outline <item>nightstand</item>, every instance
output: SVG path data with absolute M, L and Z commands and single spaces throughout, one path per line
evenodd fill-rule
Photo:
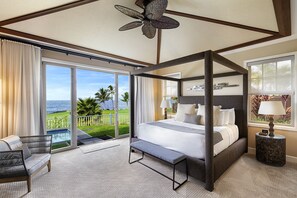
M 256 133 L 256 156 L 257 160 L 268 165 L 277 166 L 284 166 L 286 163 L 286 140 L 285 136 L 279 135 L 275 135 L 274 137 L 266 136 L 259 135 L 259 133 Z

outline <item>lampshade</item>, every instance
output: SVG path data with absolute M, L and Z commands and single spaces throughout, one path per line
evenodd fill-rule
M 262 101 L 259 109 L 258 114 L 269 115 L 284 115 L 286 114 L 285 110 L 281 101 Z
M 165 99 L 163 99 L 160 106 L 162 108 L 166 108 L 170 107 L 169 101 Z

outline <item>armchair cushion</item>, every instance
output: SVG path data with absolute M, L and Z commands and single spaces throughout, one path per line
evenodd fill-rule
M 4 141 L 2 140 L 0 140 L 0 151 L 10 151 L 9 145 Z
M 23 162 L 23 152 L 20 150 L 16 151 L 1 151 L 0 154 L 0 178 L 9 178 L 21 176 L 26 176 L 28 175 Z
M 25 164 L 29 175 L 31 175 L 37 170 L 49 161 L 51 157 L 51 154 L 47 153 L 45 154 L 34 154 L 30 157 L 27 160 L 26 158 Z
M 28 147 L 27 145 L 23 144 L 23 145 L 15 149 L 16 150 L 23 150 L 23 154 L 25 160 L 26 159 L 32 156 L 31 152 Z
M 15 150 L 20 147 L 22 147 L 23 144 L 22 141 L 21 141 L 19 136 L 14 135 L 10 135 L 10 136 L 3 138 L 2 140 L 6 142 L 9 146 L 10 150 Z

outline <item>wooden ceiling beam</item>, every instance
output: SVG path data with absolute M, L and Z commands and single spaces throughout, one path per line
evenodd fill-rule
M 154 64 L 150 63 L 149 63 L 129 58 L 113 54 L 92 49 L 64 42 L 39 36 L 34 35 L 6 28 L 0 27 L 0 34 L 2 31 L 2 33 L 31 40 L 44 43 L 61 47 L 70 49 L 76 51 L 81 51 L 81 52 L 94 54 L 100 56 L 105 56 L 111 58 L 120 60 L 132 63 L 141 64 L 139 65 L 150 66 Z
M 270 30 L 254 27 L 241 24 L 235 23 L 230 22 L 216 19 L 206 17 L 195 15 L 190 14 L 176 11 L 170 10 L 166 10 L 166 12 L 165 13 L 178 16 L 192 19 L 209 22 L 232 27 L 248 30 L 262 33 L 266 34 L 275 35 L 279 34 L 278 32 Z
M 291 34 L 291 11 L 290 0 L 273 0 L 273 2 L 276 18 L 279 31 L 279 33 L 283 36 L 290 36 Z
M 156 64 L 159 64 L 160 63 L 161 51 L 161 46 L 162 34 L 162 30 L 160 29 L 158 29 L 157 42 L 157 57 Z
M 269 41 L 283 37 L 282 35 L 278 34 L 279 35 L 275 35 L 266 37 L 243 43 L 236 45 L 221 49 L 217 50 L 216 50 L 213 52 L 220 53 L 233 50 L 245 47 L 252 45 L 258 44 L 260 43 Z
M 161 69 L 162 69 L 173 66 L 187 63 L 204 59 L 205 55 L 205 52 L 201 52 L 186 56 L 172 60 L 158 64 L 151 67 L 146 67 L 141 69 L 135 70 L 131 72 L 132 75 L 136 75 L 145 73 L 156 70 Z
M 16 17 L 2 21 L 0 21 L 0 26 L 3 26 L 18 22 L 34 18 L 50 14 L 73 8 L 76 7 L 94 2 L 99 0 L 79 0 L 77 1 L 62 5 L 47 9 L 24 15 Z

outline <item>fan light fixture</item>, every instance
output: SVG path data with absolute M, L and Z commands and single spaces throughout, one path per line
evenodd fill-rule
M 134 21 L 127 24 L 118 29 L 120 30 L 118 31 L 124 31 L 136 28 L 142 26 L 142 31 L 145 36 L 150 39 L 154 38 L 154 37 L 156 33 L 156 29 L 171 29 L 176 28 L 179 26 L 179 22 L 169 17 L 162 15 L 165 13 L 168 2 L 167 0 L 137 0 L 135 4 L 144 10 L 143 11 L 142 13 L 141 13 L 135 10 L 119 5 L 115 5 L 115 8 L 124 14 L 135 19 L 138 19 L 138 21 Z

